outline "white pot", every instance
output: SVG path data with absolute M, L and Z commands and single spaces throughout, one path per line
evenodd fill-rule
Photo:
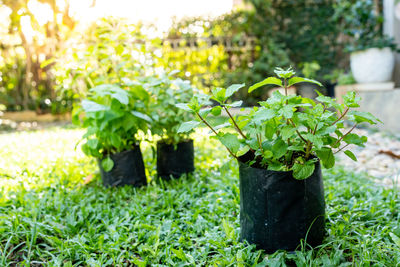
M 354 52 L 351 55 L 350 60 L 351 70 L 354 77 L 357 83 L 381 83 L 391 81 L 395 62 L 395 56 L 393 52 L 390 48 L 371 48 L 366 50 Z

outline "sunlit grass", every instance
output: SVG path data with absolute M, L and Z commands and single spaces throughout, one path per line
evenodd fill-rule
M 398 191 L 377 186 L 366 178 L 337 168 L 324 173 L 326 193 L 328 234 L 323 246 L 312 250 L 301 250 L 293 254 L 278 252 L 272 255 L 266 255 L 253 247 L 239 242 L 239 190 L 237 166 L 218 142 L 207 138 L 208 129 L 201 129 L 195 136 L 197 172 L 191 177 L 160 184 L 151 182 L 149 186 L 138 189 L 128 187 L 103 189 L 97 170 L 96 161 L 85 156 L 75 147 L 83 132 L 79 129 L 54 128 L 42 131 L 0 134 L 0 182 L 1 186 L 0 207 L 0 266 L 97 266 L 153 266 L 157 265 L 178 266 L 283 266 L 288 265 L 299 266 L 400 266 L 400 244 L 396 244 L 390 234 L 400 236 L 400 200 Z M 141 144 L 150 179 L 155 175 L 155 164 L 150 144 Z M 93 181 L 85 185 L 85 178 L 95 173 Z

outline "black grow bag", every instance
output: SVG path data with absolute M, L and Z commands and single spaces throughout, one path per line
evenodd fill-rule
M 321 169 L 319 162 L 315 164 L 315 170 L 311 177 L 304 180 L 297 180 L 292 176 L 292 172 L 281 172 L 251 167 L 239 161 L 240 185 L 240 210 L 241 240 L 246 240 L 269 253 L 273 253 L 277 250 L 283 250 L 292 251 L 299 247 L 301 239 L 306 239 L 307 243 L 312 246 L 316 246 L 321 244 L 325 233 L 325 208 L 324 193 Z
M 139 146 L 135 144 L 134 149 L 113 154 L 110 156 L 114 163 L 113 168 L 108 172 L 104 171 L 104 170 L 99 159 L 99 166 L 104 186 L 115 186 L 132 185 L 136 187 L 148 184 L 147 183 L 144 164 L 141 151 Z
M 171 144 L 167 144 L 161 141 L 157 143 L 157 170 L 158 176 L 164 179 L 168 179 L 171 177 L 178 178 L 184 174 L 190 173 L 194 171 L 194 149 L 193 140 L 188 140 L 178 144 L 175 146 Z

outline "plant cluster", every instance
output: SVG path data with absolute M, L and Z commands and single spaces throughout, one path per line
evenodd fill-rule
M 153 56 L 147 46 L 148 38 L 142 33 L 143 24 L 132 25 L 127 23 L 124 19 L 108 18 L 103 18 L 90 25 L 86 31 L 79 36 L 80 40 L 75 40 L 73 47 L 65 52 L 64 60 L 55 65 L 55 76 L 57 80 L 57 86 L 58 94 L 68 96 L 69 99 L 78 100 L 85 97 L 89 89 L 96 86 L 104 84 L 123 84 L 125 79 L 133 80 L 140 75 L 145 75 L 147 71 L 152 69 L 154 62 Z
M 85 142 L 82 146 L 83 153 L 101 159 L 103 168 L 107 171 L 112 169 L 113 162 L 109 155 L 132 149 L 145 137 L 149 129 L 153 135 L 158 135 L 164 143 L 176 145 L 187 139 L 190 132 L 180 134 L 178 130 L 181 123 L 192 119 L 192 114 L 177 107 L 176 104 L 189 101 L 193 97 L 194 89 L 188 81 L 172 77 L 177 72 L 172 72 L 168 74 L 152 75 L 133 81 L 127 78 L 121 78 L 118 83 L 98 85 L 90 89 L 87 97 L 73 109 L 73 123 L 88 129 L 83 138 Z
M 149 110 L 148 114 L 152 119 L 151 128 L 151 132 L 161 137 L 162 141 L 168 144 L 173 144 L 175 145 L 187 139 L 190 132 L 184 133 L 178 133 L 178 130 L 181 123 L 192 119 L 192 113 L 183 110 L 177 107 L 176 104 L 190 101 L 194 94 L 194 90 L 189 81 L 172 77 L 178 72 L 172 72 L 168 74 L 163 73 L 163 74 L 146 77 L 142 82 L 142 86 L 151 94 Z
M 73 123 L 88 129 L 83 137 L 84 141 L 82 148 L 83 152 L 87 155 L 95 157 L 101 160 L 101 164 L 105 171 L 111 170 L 114 164 L 110 156 L 111 154 L 133 149 L 135 145 L 139 142 L 138 135 L 139 132 L 146 132 L 151 122 L 150 117 L 145 113 L 148 108 L 149 94 L 140 86 L 130 84 L 130 90 L 125 90 L 117 85 L 105 84 L 94 87 L 89 90 L 89 95 L 87 99 L 82 100 L 81 105 L 75 108 L 73 114 Z
M 354 92 L 347 93 L 344 97 L 344 104 L 339 104 L 333 99 L 319 94 L 317 101 L 299 96 L 287 94 L 287 88 L 301 82 L 308 82 L 321 85 L 318 81 L 294 76 L 295 74 L 291 69 L 285 70 L 278 68 L 274 71 L 278 77 L 270 77 L 250 87 L 248 91 L 251 92 L 257 88 L 268 84 L 284 88 L 286 94 L 284 95 L 277 91 L 268 100 L 259 102 L 260 106 L 253 108 L 248 114 L 233 116 L 229 108 L 241 106 L 241 100 L 227 105 L 227 99 L 238 90 L 244 87 L 244 84 L 234 84 L 227 88 L 213 88 L 211 99 L 219 103 L 216 107 L 207 107 L 210 96 L 194 96 L 189 103 L 178 105 L 183 109 L 190 110 L 196 114 L 198 120 L 187 122 L 181 125 L 179 131 L 184 132 L 192 129 L 202 123 L 209 127 L 216 137 L 227 149 L 233 157 L 254 167 L 278 171 L 293 171 L 293 176 L 297 179 L 306 179 L 314 172 L 315 162 L 319 159 L 324 167 L 329 168 L 333 167 L 335 163 L 334 154 L 345 149 L 350 144 L 363 146 L 368 138 L 351 132 L 360 123 L 376 124 L 379 120 L 369 113 L 350 109 L 358 107 L 360 98 L 356 96 Z M 220 116 L 222 110 L 226 112 L 229 117 L 228 122 L 212 125 L 206 120 L 209 114 Z M 344 123 L 345 119 L 354 124 L 349 130 L 345 129 Z M 349 149 L 343 152 L 352 159 L 357 159 Z
M 384 19 L 382 15 L 378 13 L 375 1 L 371 0 L 347 1 L 349 0 L 337 0 L 335 4 L 335 12 L 334 19 L 343 25 L 344 33 L 351 37 L 347 49 L 350 52 L 360 51 L 372 48 L 384 48 L 388 47 L 395 51 L 398 49 L 394 39 L 382 33 L 382 26 Z

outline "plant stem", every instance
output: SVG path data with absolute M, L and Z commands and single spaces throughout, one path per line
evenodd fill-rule
M 334 146 L 342 141 L 345 136 L 346 136 L 354 130 L 354 129 L 358 124 L 357 122 L 350 130 L 339 139 L 337 140 L 333 146 Z
M 312 146 L 312 143 L 309 141 L 307 141 L 306 152 L 305 159 L 307 160 L 309 158 Z
M 212 126 L 198 113 L 196 111 L 196 114 L 204 124 L 212 130 L 215 135 L 219 135 L 218 134 Z M 238 156 L 237 158 L 235 154 L 234 156 L 234 154 L 229 148 L 225 146 L 228 151 L 232 157 L 236 158 L 237 160 Z
M 338 122 L 339 121 L 346 115 L 349 110 L 349 108 L 348 106 L 342 115 L 341 113 L 341 116 L 331 124 L 331 126 Z
M 301 139 L 306 143 L 308 142 L 300 133 L 297 129 L 296 132 Z M 293 127 L 297 128 L 296 127 L 296 126 L 292 120 L 290 119 L 287 120 L 293 125 Z
M 346 145 L 339 149 L 338 151 L 334 152 L 334 154 L 335 154 L 341 151 L 345 148 L 351 144 L 346 144 Z
M 285 77 L 284 82 L 285 96 L 288 96 L 287 87 L 287 80 Z
M 261 135 L 262 134 L 258 133 L 256 135 L 260 148 L 261 151 L 264 155 L 263 147 L 262 146 Z M 255 123 L 254 124 L 255 129 L 257 127 Z
M 232 121 L 239 134 L 245 139 L 247 139 L 247 138 L 238 126 L 233 117 L 230 113 L 228 109 L 227 110 L 226 106 L 223 105 L 224 110 L 225 110 Z

